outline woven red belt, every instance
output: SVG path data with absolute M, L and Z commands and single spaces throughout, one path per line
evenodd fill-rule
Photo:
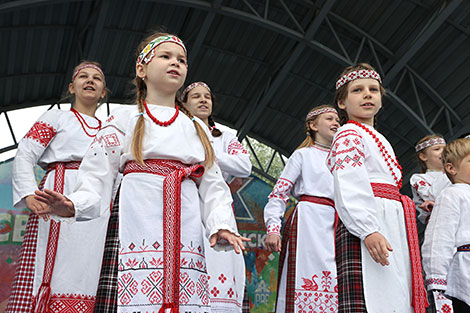
M 150 159 L 144 161 L 145 165 L 142 165 L 134 161 L 127 162 L 124 172 L 124 176 L 131 173 L 147 173 L 165 176 L 163 183 L 163 245 L 164 249 L 163 302 L 159 312 L 166 312 L 165 309 L 171 309 L 170 312 L 179 313 L 179 291 L 180 257 L 181 207 L 181 184 L 184 179 L 200 177 L 204 174 L 204 166 L 196 164 L 194 165 L 189 165 L 173 160 L 158 160 Z
M 466 245 L 463 245 L 458 247 L 457 250 L 459 252 L 470 252 L 470 244 Z
M 333 200 L 328 198 L 323 197 L 319 197 L 307 195 L 301 195 L 299 201 L 305 201 L 313 203 L 335 207 L 335 204 Z
M 60 223 L 53 220 L 51 220 L 46 251 L 46 257 L 44 267 L 43 279 L 37 295 L 33 301 L 34 312 L 41 313 L 49 312 L 49 305 L 51 294 L 51 289 L 50 284 L 54 268 L 57 251 L 60 229 Z M 73 161 L 69 162 L 58 162 L 50 164 L 41 184 L 42 186 L 46 178 L 52 170 L 55 170 L 54 191 L 61 193 L 63 193 L 65 178 L 65 170 L 78 170 L 81 162 L 79 161 Z
M 419 245 L 417 232 L 415 206 L 414 202 L 408 197 L 400 194 L 398 187 L 390 184 L 375 183 L 371 183 L 372 189 L 375 197 L 383 198 L 402 202 L 404 210 L 405 221 L 412 269 L 412 306 L 414 307 L 415 313 L 425 313 L 428 303 L 422 275 L 422 269 Z

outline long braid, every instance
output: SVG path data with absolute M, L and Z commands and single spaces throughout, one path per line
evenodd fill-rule
M 178 98 L 176 98 L 175 101 L 181 111 L 191 119 L 192 119 L 198 135 L 204 148 L 205 152 L 205 165 L 208 169 L 209 168 L 211 167 L 214 161 L 215 157 L 214 151 L 208 137 L 206 133 L 202 127 L 197 121 L 193 120 L 193 116 L 194 117 Z
M 138 118 L 134 129 L 134 133 L 132 141 L 132 147 L 131 145 L 132 153 L 136 161 L 142 165 L 144 165 L 143 155 L 142 151 L 143 147 L 143 140 L 145 132 L 145 120 L 142 114 Z M 136 85 L 136 100 L 138 107 L 140 113 L 144 113 L 144 107 L 143 103 L 146 95 L 146 85 L 140 77 L 136 77 L 134 80 L 134 84 Z
M 211 132 L 212 136 L 216 137 L 220 137 L 222 134 L 222 132 L 218 129 L 215 127 L 215 123 L 212 116 L 211 114 L 208 118 L 209 127 L 210 125 L 212 128 Z

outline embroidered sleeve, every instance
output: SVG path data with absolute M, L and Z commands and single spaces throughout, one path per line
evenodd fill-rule
M 78 172 L 76 184 L 73 193 L 66 196 L 75 204 L 76 213 L 75 220 L 88 220 L 96 218 L 106 213 L 109 209 L 115 185 L 115 180 L 118 175 L 122 146 L 125 136 L 125 124 L 128 120 L 127 110 L 123 110 L 119 107 L 108 119 L 104 126 L 102 127 L 95 137 L 84 157 Z
M 267 230 L 267 234 L 276 234 L 280 235 L 281 223 L 281 219 L 284 215 L 287 204 L 289 200 L 290 192 L 301 173 L 302 155 L 296 151 L 291 155 L 280 177 L 276 183 L 272 191 L 268 197 L 268 202 L 264 209 L 264 217 Z
M 224 151 L 216 151 L 216 156 L 218 163 L 220 167 L 223 172 L 236 177 L 248 177 L 251 173 L 252 166 L 249 155 L 247 151 L 244 147 L 237 139 L 233 134 L 233 137 L 226 146 Z
M 434 201 L 435 198 L 432 194 L 432 187 L 430 183 L 423 178 L 424 174 L 414 174 L 410 179 L 410 184 L 412 189 L 413 201 L 416 205 L 416 209 L 418 212 L 418 219 L 422 224 L 426 224 L 428 218 L 430 213 L 418 207 L 425 201 L 430 200 Z
M 233 139 L 232 139 L 228 146 L 228 154 L 232 155 L 237 154 L 248 154 L 248 152 L 242 144 L 235 138 Z
M 57 131 L 51 124 L 45 121 L 37 121 L 28 132 L 25 136 L 24 138 L 34 140 L 45 148 L 47 147 L 49 143 L 53 138 L 56 135 Z
M 425 239 L 422 248 L 423 268 L 426 274 L 426 282 L 429 290 L 434 289 L 446 290 L 447 284 L 447 279 L 453 257 L 455 252 L 456 244 L 456 235 L 458 231 L 461 218 L 460 213 L 460 204 L 459 195 L 453 190 L 449 188 L 437 198 L 435 205 L 425 232 Z
M 61 112 L 58 110 L 49 110 L 43 114 L 34 124 L 18 145 L 17 153 L 14 160 L 12 177 L 13 193 L 13 204 L 15 208 L 22 209 L 26 208 L 25 197 L 29 195 L 33 195 L 35 190 L 38 188 L 34 173 L 34 167 L 37 163 L 57 133 Z
M 334 198 L 337 211 L 339 216 L 344 224 L 352 234 L 363 240 L 371 233 L 379 231 L 378 222 L 376 216 L 375 201 L 365 163 L 365 149 L 362 137 L 355 129 L 345 129 L 336 134 L 329 154 L 327 160 L 327 165 L 334 177 Z

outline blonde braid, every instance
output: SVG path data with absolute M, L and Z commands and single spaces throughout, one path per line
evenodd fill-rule
M 144 165 L 143 154 L 142 149 L 143 151 L 143 140 L 145 132 L 145 120 L 142 114 L 138 118 L 134 129 L 134 133 L 132 141 L 131 150 L 132 148 L 132 153 L 136 161 L 142 165 Z M 146 92 L 146 88 L 145 84 L 139 76 L 134 79 L 134 83 L 136 86 L 136 100 L 140 114 L 144 112 L 144 107 L 143 102 L 145 98 Z
M 210 168 L 214 162 L 215 158 L 214 149 L 213 151 L 212 145 L 206 133 L 200 124 L 195 120 L 194 121 L 194 117 L 178 98 L 176 98 L 175 101 L 181 111 L 191 119 L 192 119 L 198 135 L 204 148 L 205 152 L 205 161 L 204 163 L 205 167 Z

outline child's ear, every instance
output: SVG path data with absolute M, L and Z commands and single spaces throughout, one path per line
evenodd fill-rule
M 451 163 L 446 163 L 444 167 L 446 172 L 450 174 L 451 176 L 455 176 L 457 174 L 457 170 L 455 166 Z
M 142 79 L 146 77 L 146 72 L 147 66 L 141 63 L 137 63 L 139 64 L 136 64 L 136 75 Z
M 315 131 L 313 132 L 318 132 L 318 128 L 316 127 L 316 123 L 312 121 L 311 120 L 308 124 L 310 130 Z
M 347 109 L 346 108 L 346 106 L 343 100 L 339 100 L 337 103 L 338 107 L 343 110 Z
M 418 155 L 418 157 L 421 161 L 426 162 L 427 162 L 428 159 L 424 152 L 420 152 Z

